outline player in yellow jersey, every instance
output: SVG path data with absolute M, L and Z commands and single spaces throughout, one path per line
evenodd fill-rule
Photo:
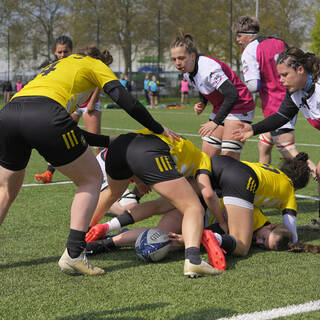
M 212 172 L 211 181 L 213 188 L 221 194 L 223 201 L 227 217 L 229 231 L 229 235 L 222 236 L 221 245 L 228 253 L 244 256 L 248 253 L 251 244 L 254 228 L 253 209 L 267 207 L 281 210 L 283 217 L 283 223 L 292 232 L 292 240 L 295 244 L 298 240 L 296 228 L 296 220 L 297 206 L 294 191 L 306 186 L 309 180 L 309 176 L 310 170 L 307 163 L 308 157 L 306 153 L 299 153 L 294 159 L 283 159 L 284 162 L 280 170 L 268 165 L 258 163 L 240 162 L 230 157 L 222 156 L 212 157 Z M 265 237 L 265 242 L 264 246 L 272 248 L 277 240 L 277 234 L 272 231 L 272 225 L 269 232 Z M 224 248 L 223 241 L 225 241 L 225 246 Z
M 200 242 L 202 234 L 204 210 L 196 193 L 185 177 L 195 177 L 208 206 L 212 209 L 217 220 L 223 228 L 227 229 L 221 210 L 219 200 L 211 187 L 209 177 L 211 169 L 210 157 L 198 149 L 188 140 L 181 137 L 180 141 L 173 141 L 161 135 L 153 134 L 149 131 L 145 130 L 121 135 L 114 140 L 108 150 L 105 162 L 107 177 L 109 183 L 107 201 L 104 211 L 96 212 L 90 224 L 92 227 L 85 239 L 89 242 L 105 236 L 107 231 L 133 222 L 133 218 L 128 211 L 113 220 L 114 226 L 104 224 L 96 225 L 112 203 L 116 201 L 127 187 L 131 178 L 135 176 L 166 199 L 183 214 L 182 230 L 185 240 L 186 256 L 184 274 L 190 277 L 220 273 L 200 259 Z
M 75 111 L 70 115 L 77 124 L 83 114 L 84 125 L 87 131 L 93 133 L 100 134 L 101 120 L 102 111 L 99 100 L 99 90 L 97 87 L 91 94 L 87 101 L 83 103 L 87 106 L 82 105 Z M 62 36 L 58 37 L 55 41 L 53 49 L 53 53 L 56 59 L 54 60 L 59 60 L 67 57 L 72 54 L 73 48 L 73 43 L 71 39 L 67 36 Z M 35 174 L 35 180 L 40 182 L 47 183 L 51 183 L 55 169 L 52 165 L 48 163 L 47 169 L 44 173 L 40 174 Z M 109 61 L 105 61 L 108 66 L 112 63 L 113 59 L 112 55 L 109 55 Z M 95 148 L 96 153 L 100 148 Z
M 87 144 L 106 148 L 109 143 L 109 137 L 93 135 L 81 129 L 75 124 L 70 115 L 82 102 L 86 100 L 93 89 L 97 87 L 105 92 L 132 117 L 155 133 L 160 133 L 173 138 L 179 138 L 176 134 L 155 121 L 146 109 L 122 87 L 116 76 L 107 65 L 107 56 L 94 47 L 89 47 L 80 54 L 74 54 L 64 59 L 56 61 L 45 68 L 19 92 L 15 94 L 11 100 L 0 112 L 0 224 L 3 222 L 11 204 L 17 196 L 23 182 L 26 167 L 30 157 L 32 149 L 36 149 L 44 158 L 77 185 L 77 190 L 71 208 L 70 231 L 65 251 L 59 261 L 60 268 L 64 271 L 92 275 L 104 274 L 104 270 L 94 267 L 87 262 L 86 257 L 83 253 L 86 244 L 85 236 L 91 218 L 96 206 L 102 181 L 102 174 L 96 159 Z
M 156 227 L 167 233 L 172 241 L 171 248 L 175 250 L 183 248 L 184 243 L 181 235 L 182 215 L 167 199 L 161 197 L 157 199 L 138 204 L 129 211 L 134 219 L 134 223 L 142 220 L 154 215 L 163 215 Z M 259 208 L 255 207 L 253 214 L 253 243 L 264 249 L 275 250 L 283 250 L 289 248 L 289 244 L 292 240 L 292 235 L 289 229 L 282 225 L 278 225 L 272 224 Z M 113 236 L 108 235 L 102 239 L 87 243 L 87 253 L 92 255 L 109 252 L 121 247 L 127 247 L 134 246 L 135 242 L 139 235 L 147 229 L 142 227 L 125 231 L 124 230 L 118 234 Z M 218 233 L 217 237 L 223 237 L 220 241 L 223 245 L 227 245 L 223 239 L 225 234 L 218 223 L 212 223 L 213 214 L 207 209 L 205 204 L 202 201 L 205 211 L 204 228 L 202 240 L 202 244 L 206 247 L 211 265 L 220 270 L 226 270 L 225 258 L 218 242 L 215 248 L 205 245 L 213 241 L 207 237 L 215 238 L 212 232 Z M 269 244 L 268 239 L 271 233 L 275 240 Z M 218 256 L 222 257 L 222 261 L 217 260 Z M 112 220 L 108 223 L 112 226 Z

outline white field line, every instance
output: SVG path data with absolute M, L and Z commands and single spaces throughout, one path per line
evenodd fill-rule
M 320 300 L 315 300 L 317 301 L 312 301 L 307 303 L 279 308 L 264 311 L 245 314 L 234 316 L 227 318 L 221 318 L 217 320 L 263 320 L 276 319 L 292 315 L 310 312 L 320 310 Z
M 27 184 L 23 184 L 22 187 L 33 187 L 37 186 L 37 187 L 57 185 L 66 184 L 70 184 L 74 182 L 70 181 L 61 181 L 62 182 L 45 183 L 47 184 L 39 183 Z
M 121 131 L 135 131 L 136 129 L 119 128 L 101 127 L 102 130 L 106 130 Z M 320 144 L 312 144 L 296 143 L 297 146 L 317 147 L 320 147 Z M 199 137 L 199 134 L 185 133 L 178 133 L 181 134 L 182 136 L 191 137 Z M 246 141 L 251 142 L 258 142 L 258 140 L 254 139 L 249 139 Z M 83 127 L 82 125 L 81 127 Z
M 165 114 L 184 115 L 189 117 L 191 115 L 185 112 L 177 111 L 177 109 L 171 109 L 173 110 L 163 111 L 152 110 L 152 114 Z M 297 118 L 297 121 L 306 121 L 306 119 L 302 116 Z M 265 119 L 262 115 L 258 115 L 254 117 L 256 118 L 254 119 Z M 115 112 L 122 112 L 124 111 L 120 109 L 118 110 L 112 110 Z M 210 113 L 206 113 L 208 119 L 210 117 Z M 109 110 L 103 109 L 104 112 L 111 111 Z M 147 110 L 150 111 L 150 109 Z M 191 114 L 194 115 L 196 114 Z M 204 113 L 203 115 L 205 115 Z

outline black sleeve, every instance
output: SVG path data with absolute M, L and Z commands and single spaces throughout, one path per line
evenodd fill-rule
M 219 125 L 221 125 L 233 107 L 236 102 L 237 102 L 239 95 L 238 91 L 229 79 L 225 81 L 224 81 L 218 90 L 224 97 L 224 100 L 221 106 L 221 107 L 213 121 L 214 122 Z
M 199 92 L 199 97 L 200 101 L 206 105 L 207 105 L 208 100 Z
M 275 113 L 263 120 L 253 125 L 252 126 L 254 134 L 254 135 L 266 132 L 273 131 L 279 128 L 285 124 L 289 121 L 297 114 L 299 110 L 298 108 L 291 99 L 289 94 L 287 94 L 280 106 L 279 110 Z
M 109 82 L 104 85 L 104 92 L 108 94 L 112 100 L 118 104 L 121 108 L 125 110 L 128 114 L 142 125 L 155 133 L 160 134 L 164 131 L 164 129 L 161 124 L 156 121 L 142 104 L 136 99 L 123 87 L 119 81 L 115 80 Z
M 87 142 L 90 146 L 101 147 L 106 147 L 106 149 L 109 145 L 109 143 L 110 139 L 109 136 L 102 135 L 96 134 L 91 133 L 86 131 L 82 129 L 80 129 Z

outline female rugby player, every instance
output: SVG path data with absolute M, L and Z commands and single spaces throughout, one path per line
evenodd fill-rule
M 275 130 L 293 118 L 300 110 L 311 125 L 320 131 L 320 57 L 308 52 L 306 53 L 300 49 L 295 47 L 291 47 L 282 52 L 279 56 L 277 62 L 277 69 L 280 76 L 280 81 L 287 89 L 287 93 L 278 111 L 265 119 L 253 125 L 242 123 L 239 129 L 233 131 L 234 138 L 244 141 L 254 135 Z M 318 183 L 318 192 L 320 195 L 320 161 L 316 170 L 316 176 Z M 319 217 L 316 223 L 320 229 L 320 201 L 319 204 Z
M 194 105 L 194 110 L 198 115 L 202 113 L 206 106 L 208 101 L 213 105 L 213 110 L 209 121 L 201 126 L 199 132 L 203 140 L 202 151 L 206 152 L 210 157 L 219 154 L 229 155 L 239 160 L 243 144 L 238 140 L 232 139 L 231 133 L 233 129 L 238 128 L 241 122 L 253 122 L 255 104 L 250 92 L 237 75 L 233 72 L 231 68 L 224 63 L 214 58 L 199 54 L 191 35 L 186 34 L 181 29 L 179 36 L 172 42 L 170 52 L 172 61 L 177 70 L 181 72 L 190 85 L 194 87 L 199 91 L 201 101 Z
M 179 141 L 172 141 L 163 135 L 153 134 L 147 130 L 142 130 L 137 132 L 121 135 L 113 141 L 108 150 L 105 161 L 105 168 L 109 185 L 106 198 L 106 208 L 116 201 L 122 194 L 127 187 L 131 178 L 135 176 L 162 196 L 169 200 L 171 204 L 183 214 L 182 231 L 185 241 L 185 256 L 184 275 L 192 277 L 216 274 L 220 272 L 200 259 L 200 243 L 202 235 L 204 210 L 196 193 L 185 177 L 195 177 L 207 205 L 215 215 L 222 228 L 227 232 L 227 227 L 221 211 L 219 200 L 211 187 L 209 175 L 211 170 L 211 165 L 209 156 L 198 149 L 188 140 L 182 137 Z M 107 231 L 135 222 L 128 210 L 118 218 L 114 218 L 111 226 L 104 224 L 96 225 L 104 215 L 102 211 L 95 213 L 90 224 L 92 226 L 85 239 L 89 242 L 104 237 Z
M 96 275 L 104 273 L 102 269 L 94 267 L 88 263 L 83 252 L 86 244 L 85 237 L 92 215 L 96 206 L 102 181 L 102 174 L 96 159 L 88 146 L 92 141 L 92 134 L 81 130 L 72 119 L 70 115 L 80 105 L 86 100 L 94 88 L 98 87 L 106 93 L 132 117 L 155 133 L 160 133 L 172 138 L 179 138 L 176 134 L 155 121 L 146 109 L 122 87 L 116 76 L 107 65 L 108 56 L 102 53 L 96 47 L 89 47 L 81 54 L 74 54 L 64 59 L 59 60 L 46 67 L 20 91 L 14 95 L 12 99 L 0 112 L 0 224 L 3 222 L 10 206 L 18 194 L 21 187 L 32 149 L 36 149 L 44 158 L 77 185 L 77 190 L 71 208 L 70 231 L 65 251 L 58 264 L 62 270 L 68 272 L 75 272 L 88 275 Z M 104 147 L 108 146 L 110 137 L 100 136 L 94 145 Z

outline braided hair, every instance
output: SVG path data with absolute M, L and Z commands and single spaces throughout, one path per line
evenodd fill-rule
M 312 82 L 315 83 L 320 75 L 320 56 L 316 56 L 315 54 L 309 52 L 305 52 L 297 47 L 290 47 L 283 51 L 279 56 L 277 60 L 277 64 L 285 64 L 295 70 L 301 65 L 308 73 L 312 74 Z
M 183 47 L 184 47 L 189 54 L 194 53 L 195 53 L 197 57 L 198 53 L 198 50 L 194 42 L 193 38 L 190 33 L 185 33 L 183 29 L 179 29 L 179 33 L 175 40 L 172 42 L 170 48 Z

